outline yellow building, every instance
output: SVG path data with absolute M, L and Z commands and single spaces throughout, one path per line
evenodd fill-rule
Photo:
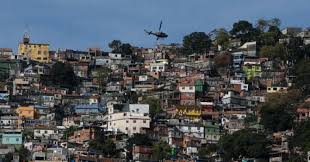
M 273 86 L 268 86 L 267 89 L 267 93 L 287 93 L 287 89 L 289 89 L 287 87 Z
M 30 43 L 30 38 L 28 34 L 25 34 L 23 38 L 23 42 L 19 43 L 18 52 L 18 54 L 24 56 L 28 56 L 29 59 L 34 60 L 39 62 L 43 62 L 45 63 L 50 61 L 49 54 L 49 44 L 37 43 Z
M 185 117 L 191 119 L 197 119 L 201 118 L 202 113 L 200 108 L 195 106 L 177 106 L 176 110 L 176 114 L 181 117 Z
M 24 106 L 20 106 L 22 107 L 18 107 L 16 110 L 16 114 L 17 112 L 18 116 L 22 118 L 33 119 L 35 118 L 35 110 L 33 106 L 26 106 L 28 107 Z

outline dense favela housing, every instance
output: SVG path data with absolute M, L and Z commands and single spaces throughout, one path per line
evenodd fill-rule
M 147 161 L 183 162 L 190 161 L 227 162 L 231 161 L 254 162 L 310 161 L 310 28 L 280 27 L 279 19 L 265 20 L 261 19 L 253 23 L 243 20 L 235 22 L 230 29 L 219 28 L 209 33 L 201 32 L 188 33 L 180 43 L 160 44 L 160 39 L 153 48 L 136 47 L 118 40 L 107 42 L 110 49 L 106 51 L 92 47 L 84 50 L 68 49 L 52 49 L 50 43 L 38 42 L 26 32 L 14 48 L 0 47 L 0 158 L 2 162 L 18 161 L 41 162 L 104 162 Z

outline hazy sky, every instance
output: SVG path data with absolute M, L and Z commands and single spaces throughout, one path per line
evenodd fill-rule
M 242 19 L 248 20 L 254 23 L 259 18 L 268 18 L 277 17 L 282 20 L 282 26 L 297 26 L 306 27 L 310 26 L 310 0 L 0 0 L 0 47 L 9 47 L 15 50 L 25 31 L 29 32 L 33 42 L 50 43 L 52 49 L 63 48 L 70 48 L 83 50 L 89 47 L 100 47 L 108 51 L 107 44 L 114 39 L 119 39 L 137 46 L 153 47 L 157 41 L 144 33 L 143 29 L 157 30 L 160 20 L 163 20 L 163 30 L 169 34 L 169 37 L 160 43 L 181 42 L 184 35 L 194 31 L 201 31 L 208 32 L 215 28 L 222 27 L 230 29 L 233 23 Z

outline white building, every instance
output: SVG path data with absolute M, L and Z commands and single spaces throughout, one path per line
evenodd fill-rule
M 204 139 L 204 128 L 203 126 L 195 125 L 188 124 L 184 125 L 176 126 L 176 128 L 180 130 L 185 136 L 193 137 L 197 138 Z
M 144 128 L 145 129 L 150 128 L 150 124 L 151 118 L 146 114 L 139 113 L 125 112 L 118 112 L 120 113 L 115 113 L 108 115 L 108 120 L 107 125 L 108 131 L 119 132 L 126 133 L 124 134 L 132 135 L 136 133 L 142 133 Z
M 167 67 L 166 63 L 164 62 L 161 62 L 157 63 L 151 63 L 150 66 L 150 71 L 155 72 L 162 72 L 166 71 Z
M 132 135 L 136 133 L 143 133 L 143 129 L 151 128 L 150 127 L 150 123 L 151 119 L 149 116 L 149 105 L 147 104 L 115 104 L 111 103 L 109 104 L 108 105 L 107 126 L 107 131 L 119 132 L 126 133 L 124 134 Z
M 59 132 L 55 129 L 47 128 L 43 129 L 34 129 L 34 139 L 40 139 L 44 138 L 42 139 L 47 139 L 54 135 L 57 135 L 58 133 Z
M 179 91 L 182 93 L 195 93 L 195 86 L 193 83 L 192 85 L 188 84 L 182 84 L 180 85 L 179 86 Z

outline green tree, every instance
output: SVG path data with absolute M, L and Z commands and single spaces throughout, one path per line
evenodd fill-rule
M 155 143 L 152 148 L 152 156 L 154 160 L 160 160 L 169 159 L 171 150 L 171 148 L 168 143 L 162 141 L 158 141 L 160 142 Z
M 281 93 L 273 94 L 268 96 L 268 102 L 265 103 L 261 108 L 260 112 L 261 118 L 260 122 L 264 127 L 266 130 L 274 132 L 280 131 L 284 131 L 293 127 L 294 120 L 295 114 L 295 106 L 299 101 L 302 95 L 300 91 L 298 90 L 291 90 L 286 94 L 279 94 Z
M 31 153 L 28 149 L 23 146 L 15 150 L 16 154 L 17 152 L 19 156 L 19 159 L 26 161 L 28 161 L 30 158 Z
M 57 62 L 52 66 L 48 80 L 43 80 L 43 84 L 47 84 L 51 83 L 52 85 L 61 87 L 65 88 L 69 88 L 71 91 L 79 85 L 79 81 L 73 70 L 72 66 L 70 64 L 59 62 Z
M 271 26 L 268 31 L 269 32 L 262 33 L 259 38 L 258 41 L 260 46 L 274 46 L 282 36 L 282 34 L 279 28 L 274 26 Z
M 240 39 L 242 43 L 248 42 L 251 41 L 255 41 L 256 39 L 259 35 L 259 30 L 253 27 L 253 25 L 247 21 L 243 20 L 241 20 L 233 24 L 233 27 L 231 31 L 230 30 L 231 35 L 232 35 L 236 38 Z
M 289 139 L 289 145 L 290 149 L 294 150 L 294 148 L 301 148 L 301 150 L 303 153 L 303 155 L 306 155 L 309 150 L 310 152 L 310 121 L 304 121 L 306 122 L 298 123 L 295 127 L 294 132 L 294 136 L 290 138 Z M 300 156 L 296 156 L 296 158 L 300 158 Z
M 3 161 L 6 162 L 11 162 L 13 159 L 13 154 L 14 153 L 10 152 L 6 154 L 5 155 Z
M 280 27 L 281 23 L 281 20 L 278 18 L 274 18 L 270 20 L 269 21 L 268 23 L 269 25 L 270 26 Z
M 299 61 L 295 66 L 296 70 L 296 76 L 297 76 L 295 80 L 296 86 L 296 87 L 302 89 L 306 96 L 310 94 L 310 60 L 305 60 L 307 59 Z
M 120 48 L 121 50 L 120 54 L 121 53 L 127 55 L 132 55 L 133 53 L 132 47 L 129 43 L 125 43 L 123 44 L 122 44 Z
M 146 99 L 142 100 L 141 104 L 142 103 L 145 104 L 149 104 L 150 111 L 150 115 L 153 119 L 154 116 L 156 116 L 156 114 L 161 113 L 163 111 L 161 107 L 160 100 L 156 98 L 152 97 L 147 97 Z
M 199 157 L 202 158 L 207 158 L 213 154 L 213 153 L 217 152 L 218 148 L 219 147 L 215 144 L 207 144 L 206 146 L 199 148 L 198 153 Z
M 191 54 L 195 53 L 200 54 L 204 54 L 208 52 L 211 46 L 211 41 L 209 37 L 206 33 L 202 32 L 194 32 L 190 34 L 185 36 L 183 39 L 183 48 L 185 53 L 187 54 Z
M 108 79 L 112 71 L 110 68 L 104 67 L 100 67 L 102 68 L 96 69 L 95 76 L 97 79 L 99 86 L 99 87 L 102 91 L 106 86 Z
M 116 155 L 117 153 L 116 146 L 113 140 L 109 138 L 103 140 L 97 141 L 99 140 L 92 140 L 89 145 L 90 145 L 90 149 L 96 151 L 96 152 L 104 154 L 106 156 L 111 157 Z
M 149 135 L 143 134 L 135 134 L 127 140 L 127 145 L 125 146 L 129 149 L 130 149 L 134 146 L 132 145 L 141 146 L 152 146 L 152 144 L 153 144 L 151 139 L 147 136 Z
M 109 48 L 111 48 L 113 53 L 121 53 L 121 49 L 122 43 L 120 40 L 114 40 L 108 44 Z
M 68 140 L 69 137 L 72 136 L 77 129 L 77 127 L 71 126 L 65 130 L 64 133 L 63 138 L 66 140 Z
M 216 32 L 215 41 L 216 39 L 216 44 L 221 46 L 224 50 L 228 48 L 229 44 L 230 37 L 229 32 L 224 29 L 225 28 L 219 28 L 221 29 L 217 29 Z
M 286 60 L 288 59 L 288 55 L 287 48 L 282 44 L 277 44 L 274 46 L 263 46 L 260 50 L 260 56 L 263 57 L 267 57 L 274 60 L 277 59 L 282 60 Z
M 57 123 L 58 124 L 62 124 L 63 119 L 65 115 L 65 110 L 64 106 L 60 105 L 55 105 L 54 107 L 55 119 Z
M 129 153 L 127 157 L 127 160 L 132 159 L 132 150 L 134 145 L 137 146 L 147 146 L 151 147 L 153 144 L 152 140 L 150 139 L 148 135 L 144 134 L 135 134 L 129 138 L 128 139 L 126 143 L 126 150 L 128 150 L 128 154 Z
M 128 55 L 132 55 L 133 52 L 132 47 L 129 43 L 123 43 L 119 40 L 114 40 L 108 44 L 109 48 L 111 48 L 113 53 L 119 53 Z
M 269 150 L 268 148 L 269 142 L 265 136 L 266 135 L 264 135 L 260 133 L 256 133 L 249 130 L 244 129 L 244 130 L 237 131 L 230 135 L 226 135 L 222 136 L 219 142 L 220 151 L 224 154 L 223 155 L 224 161 L 231 161 L 239 159 L 243 157 L 246 158 L 258 158 L 267 159 L 268 157 Z
M 269 28 L 270 30 L 270 27 L 279 27 L 281 24 L 281 20 L 277 18 L 274 18 L 269 20 L 265 19 L 258 19 L 256 24 L 256 28 L 260 30 L 261 32 L 265 32 L 267 28 L 268 29 Z
M 289 43 L 286 44 L 286 46 L 288 50 L 288 59 L 289 61 L 294 63 L 304 59 L 307 52 L 303 42 L 303 39 L 299 37 L 293 37 L 289 38 Z
M 262 32 L 264 32 L 268 27 L 268 20 L 264 19 L 258 19 L 256 23 L 256 28 L 257 28 Z

